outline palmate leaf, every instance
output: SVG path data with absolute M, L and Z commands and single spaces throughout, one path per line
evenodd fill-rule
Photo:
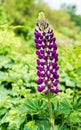
M 69 114 L 71 110 L 69 105 L 65 102 L 61 102 L 61 108 L 60 112 L 64 114 Z
M 59 102 L 58 111 L 59 114 L 65 114 L 65 115 L 70 113 L 72 109 L 71 106 L 67 100 L 62 100 L 64 101 Z
M 79 97 L 76 95 L 74 95 L 73 98 L 73 109 L 77 111 L 81 111 L 81 97 Z
M 42 113 L 42 110 L 43 112 L 46 108 L 47 110 L 47 104 L 41 100 L 39 99 L 34 99 L 36 100 L 30 99 L 28 99 L 26 104 L 27 110 L 30 114 L 35 114 Z
M 76 110 L 79 111 L 77 110 L 81 111 L 81 97 L 77 98 L 77 96 L 74 96 L 74 103 L 73 101 L 74 105 L 73 103 L 74 110 Z

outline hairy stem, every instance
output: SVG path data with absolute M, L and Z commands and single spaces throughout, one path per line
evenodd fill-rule
M 52 114 L 52 108 L 50 98 L 50 93 L 48 91 L 48 100 L 49 110 L 50 122 L 52 129 L 52 130 L 56 130 L 54 128 L 54 120 Z

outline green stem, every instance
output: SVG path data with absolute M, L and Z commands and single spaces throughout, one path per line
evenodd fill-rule
M 48 94 L 48 99 L 49 111 L 50 118 L 50 122 L 52 129 L 52 130 L 56 130 L 54 128 L 54 120 L 52 114 L 52 108 L 50 98 L 50 91 Z

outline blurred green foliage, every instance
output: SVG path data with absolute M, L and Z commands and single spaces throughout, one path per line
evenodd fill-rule
M 58 11 L 52 10 L 44 3 L 39 1 L 31 0 L 30 1 L 26 0 L 13 0 L 15 1 L 7 0 L 2 0 L 0 6 L 0 130 L 50 130 L 50 125 L 48 119 L 49 118 L 48 109 L 47 96 L 42 93 L 39 94 L 37 91 L 36 78 L 37 78 L 36 73 L 36 60 L 34 39 L 33 33 L 34 33 L 35 24 L 39 11 L 44 11 L 46 16 L 48 20 L 51 24 L 54 29 L 55 27 L 55 36 L 57 39 L 59 57 L 59 61 L 58 61 L 60 68 L 59 72 L 60 76 L 60 82 L 59 86 L 60 92 L 56 95 L 51 93 L 51 103 L 53 112 L 53 116 L 55 119 L 55 130 L 81 130 L 81 40 L 80 25 L 79 23 L 77 28 L 76 20 L 80 23 L 80 21 L 78 21 L 79 16 L 75 14 L 73 17 L 67 12 L 63 11 Z M 74 20 L 71 19 L 74 17 Z

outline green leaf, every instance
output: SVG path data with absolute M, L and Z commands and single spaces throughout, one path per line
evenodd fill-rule
M 5 107 L 1 107 L 0 110 L 0 116 L 4 116 L 2 115 L 6 114 L 7 110 Z
M 79 97 L 77 101 L 77 108 L 81 110 L 81 97 Z
M 73 112 L 72 112 L 68 119 L 70 123 L 74 124 L 79 123 L 81 123 L 81 117 L 79 116 L 79 112 L 75 111 Z
M 70 113 L 71 111 L 71 107 L 69 103 L 68 103 L 66 99 L 65 101 L 63 100 L 64 101 L 60 102 L 59 106 L 59 110 L 60 114 L 65 114 L 65 115 Z
M 30 129 L 28 130 L 37 130 L 37 126 L 36 126 L 34 121 L 29 121 L 26 126 Z
M 8 76 L 7 73 L 3 72 L 0 71 L 0 81 L 6 81 Z
M 37 99 L 33 100 L 34 99 L 28 99 L 26 104 L 28 112 L 32 114 L 36 114 L 41 113 L 47 108 L 47 104 L 46 103 L 41 101 L 42 100 Z
M 50 130 L 51 128 L 50 124 L 49 123 L 47 120 L 40 120 L 36 122 L 36 124 L 38 127 L 38 129 L 36 130 Z
M 66 86 L 73 87 L 75 87 L 75 83 L 68 78 L 66 78 Z

